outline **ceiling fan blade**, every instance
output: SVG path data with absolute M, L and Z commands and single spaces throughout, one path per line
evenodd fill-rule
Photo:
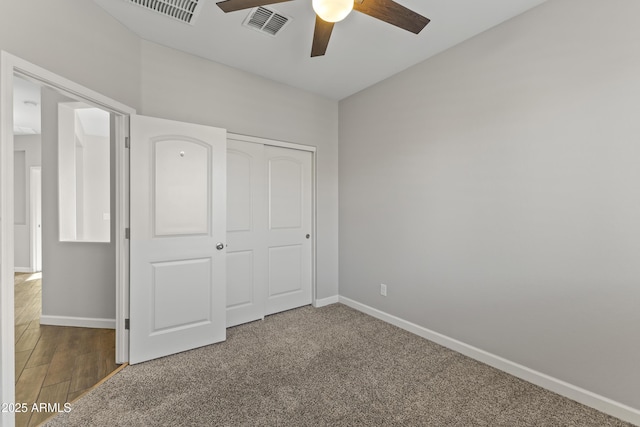
M 334 23 L 327 22 L 316 16 L 315 28 L 314 33 L 312 49 L 311 53 L 311 57 L 322 56 L 325 54 L 331 35 L 334 25 Z
M 413 33 L 418 34 L 431 20 L 391 0 L 354 0 L 354 10 L 358 11 Z
M 226 13 L 240 10 L 253 8 L 255 7 L 284 2 L 290 1 L 292 0 L 224 0 L 226 1 L 217 2 L 217 5 Z

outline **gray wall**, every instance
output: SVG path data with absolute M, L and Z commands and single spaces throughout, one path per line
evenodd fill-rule
M 340 294 L 528 367 L 628 405 L 640 409 L 640 308 L 640 143 L 640 54 L 639 2 L 635 0 L 554 0 L 340 102 Z M 379 296 L 380 283 L 388 284 L 388 298 Z
M 140 90 L 140 38 L 128 30 L 91 1 L 79 0 L 27 0 L 1 0 L 0 5 L 0 49 L 8 52 L 119 101 L 134 108 L 139 108 Z
M 102 136 L 90 135 L 84 135 L 85 144 L 83 148 L 83 198 L 83 240 L 98 241 L 109 238 L 110 226 L 113 221 L 105 220 L 103 214 L 110 212 L 110 206 L 113 202 L 109 196 L 110 182 L 110 164 L 104 160 L 109 158 L 110 148 L 110 138 Z M 111 196 L 115 198 L 115 193 Z
M 116 288 L 115 253 L 115 227 L 111 226 L 111 243 L 59 242 L 58 163 L 58 103 L 70 100 L 50 89 L 44 88 L 42 92 L 42 236 L 43 253 L 42 316 L 56 316 L 107 319 L 115 319 L 115 292 Z M 115 152 L 112 145 L 111 154 L 111 188 L 115 188 L 114 158 Z M 111 204 L 111 218 L 115 215 L 114 198 L 112 193 Z
M 142 114 L 152 116 L 225 128 L 230 132 L 303 144 L 317 147 L 317 297 L 322 298 L 338 295 L 338 175 L 338 103 L 316 95 L 149 42 L 142 41 Z
M 24 178 L 23 185 L 16 184 L 14 191 L 14 199 L 24 204 L 24 222 L 19 225 L 16 219 L 14 229 L 14 266 L 22 270 L 28 270 L 32 269 L 30 252 L 31 248 L 30 231 L 31 218 L 30 203 L 30 167 L 41 165 L 41 135 L 23 135 L 14 137 L 14 152 L 19 151 L 24 152 L 25 161 Z

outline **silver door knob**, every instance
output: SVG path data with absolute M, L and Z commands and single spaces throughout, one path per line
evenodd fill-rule
M 218 244 L 217 242 L 216 248 L 217 250 L 221 250 L 224 249 L 224 244 L 219 242 Z

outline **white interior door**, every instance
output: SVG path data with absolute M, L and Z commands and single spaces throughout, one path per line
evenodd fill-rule
M 226 131 L 222 129 L 139 116 L 131 116 L 131 183 L 130 252 L 131 256 L 130 289 L 130 363 L 135 363 L 226 340 L 225 320 L 226 268 L 224 242 L 226 230 Z
M 31 205 L 31 214 L 32 218 L 31 223 L 33 236 L 32 241 L 32 262 L 34 271 L 42 271 L 42 229 L 41 225 L 42 219 L 42 202 L 41 179 L 41 167 L 31 167 L 30 171 Z
M 268 281 L 265 314 L 270 314 L 309 304 L 312 300 L 312 246 L 311 242 L 312 220 L 312 156 L 310 152 L 269 146 L 265 146 L 267 174 L 268 229 L 267 233 Z
M 264 146 L 260 144 L 246 143 L 229 139 L 227 148 L 227 327 L 262 319 L 264 315 L 267 261 L 266 256 L 266 236 L 267 216 L 265 200 L 265 185 Z

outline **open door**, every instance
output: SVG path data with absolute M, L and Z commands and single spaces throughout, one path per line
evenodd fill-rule
M 42 229 L 41 225 L 42 221 L 42 198 L 41 167 L 32 166 L 30 169 L 30 191 L 31 231 L 31 243 L 31 265 L 34 272 L 42 271 Z
M 225 272 L 226 198 L 226 130 L 142 116 L 132 116 L 130 126 L 131 141 L 130 292 L 130 363 L 137 363 L 226 340 L 226 279 Z

